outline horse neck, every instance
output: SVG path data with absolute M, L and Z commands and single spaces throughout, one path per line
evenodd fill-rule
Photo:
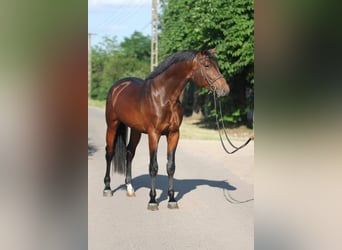
M 173 102 L 177 101 L 179 97 L 184 89 L 191 76 L 191 72 L 192 66 L 190 62 L 183 61 L 185 62 L 180 62 L 171 66 L 164 72 L 159 75 L 153 79 L 151 86 L 152 90 L 159 90 L 160 94 L 159 98 L 163 99 L 164 102 L 170 101 Z

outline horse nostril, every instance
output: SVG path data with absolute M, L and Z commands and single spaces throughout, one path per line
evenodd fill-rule
M 227 95 L 229 92 L 229 88 L 225 88 L 221 89 L 217 89 L 216 92 L 217 96 L 219 97 Z
M 222 96 L 228 95 L 230 91 L 230 90 L 229 86 L 226 86 L 222 91 L 222 93 L 223 91 Z

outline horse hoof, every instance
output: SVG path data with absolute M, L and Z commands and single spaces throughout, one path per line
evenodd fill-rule
M 171 209 L 178 209 L 179 208 L 177 202 L 168 202 L 168 208 Z
M 103 192 L 103 196 L 106 197 L 112 197 L 113 195 L 112 191 L 110 190 L 104 190 Z
M 156 211 L 160 209 L 158 209 L 158 204 L 156 203 L 149 203 L 147 209 L 152 211 Z
M 128 192 L 127 190 L 126 195 L 129 197 L 135 197 L 135 195 L 136 197 L 135 192 Z
M 126 184 L 127 188 L 126 195 L 130 197 L 134 197 L 135 196 L 135 192 L 134 189 L 131 184 Z

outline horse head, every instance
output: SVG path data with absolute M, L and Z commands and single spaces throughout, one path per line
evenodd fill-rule
M 216 50 L 215 48 L 210 50 L 202 49 L 197 53 L 193 61 L 193 72 L 192 79 L 198 86 L 206 88 L 214 92 L 219 96 L 223 96 L 227 95 L 230 91 L 229 85 L 228 84 L 220 72 L 217 59 L 213 55 Z

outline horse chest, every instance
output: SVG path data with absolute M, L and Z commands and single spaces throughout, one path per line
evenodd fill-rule
M 177 104 L 171 106 L 171 105 L 166 109 L 162 111 L 162 115 L 163 114 L 159 122 L 159 130 L 162 131 L 163 134 L 165 134 L 170 131 L 174 131 L 178 130 L 182 120 L 182 112 L 180 104 L 177 103 Z

